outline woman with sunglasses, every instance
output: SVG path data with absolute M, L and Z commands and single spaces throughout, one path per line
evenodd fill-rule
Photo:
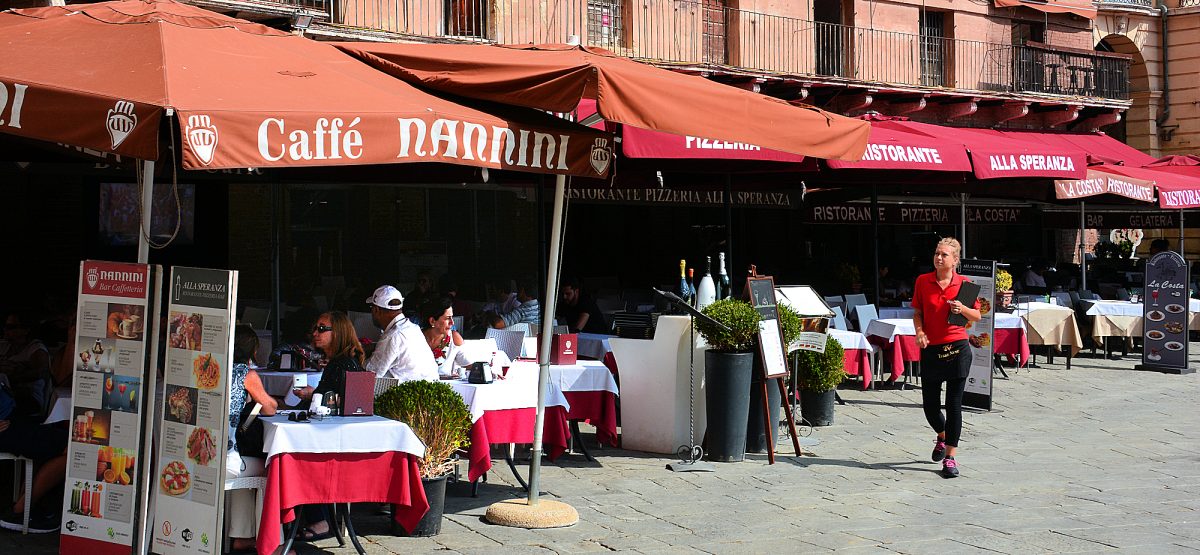
M 321 379 L 316 387 L 306 387 L 294 392 L 304 400 L 309 400 L 314 392 L 326 395 L 332 392 L 342 393 L 346 372 L 364 371 L 363 364 L 365 357 L 364 350 L 358 339 L 352 323 L 344 312 L 332 311 L 321 314 L 312 329 L 312 345 L 325 356 L 326 362 Z
M 339 394 L 343 392 L 346 373 L 365 371 L 362 365 L 365 357 L 363 348 L 357 338 L 356 332 L 351 321 L 344 312 L 332 311 L 321 314 L 312 329 L 312 345 L 325 356 L 326 361 L 321 379 L 316 388 L 308 387 L 293 392 L 307 402 L 315 392 L 327 395 L 335 392 Z M 309 506 L 305 510 L 305 517 L 311 524 L 305 527 L 298 538 L 304 541 L 315 541 L 332 537 L 333 533 L 329 526 L 329 516 L 321 507 Z

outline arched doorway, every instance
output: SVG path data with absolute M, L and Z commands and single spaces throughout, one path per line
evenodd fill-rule
M 1129 110 L 1125 113 L 1120 122 L 1108 127 L 1104 131 L 1111 136 L 1141 150 L 1149 152 L 1157 150 L 1157 141 L 1153 135 L 1153 126 L 1149 124 L 1153 117 L 1150 108 L 1151 87 L 1148 73 L 1144 58 L 1140 49 L 1130 38 L 1123 34 L 1112 33 L 1105 36 L 1096 43 L 1094 51 L 1124 54 L 1132 57 L 1128 76 L 1130 97 L 1133 102 Z M 1132 132 L 1129 124 L 1130 120 L 1135 122 Z

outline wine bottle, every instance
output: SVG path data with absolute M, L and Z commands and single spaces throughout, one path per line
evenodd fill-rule
M 694 283 L 694 268 L 687 268 L 687 277 L 686 281 L 689 288 L 688 304 L 694 307 L 697 299 L 697 292 Z
M 725 252 L 719 252 L 719 258 L 718 281 L 718 290 L 716 298 L 720 299 L 729 298 L 731 295 L 731 281 L 726 271 L 725 256 Z
M 697 293 L 696 308 L 702 310 L 717 299 L 715 283 L 711 274 L 711 256 L 706 256 L 706 264 L 704 276 L 700 280 Z
M 686 259 L 680 259 L 680 282 L 678 296 L 684 301 L 690 303 L 690 293 L 691 287 L 687 280 L 686 267 Z

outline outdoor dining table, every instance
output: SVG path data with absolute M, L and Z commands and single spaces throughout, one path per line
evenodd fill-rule
M 891 366 L 891 374 L 890 381 L 896 382 L 904 375 L 906 362 L 920 362 L 920 350 L 917 345 L 915 334 L 915 326 L 911 317 L 901 319 L 879 319 L 871 321 L 864 333 L 872 343 L 880 346 L 883 350 L 882 360 Z
M 872 366 L 874 347 L 863 333 L 829 328 L 827 331 L 830 338 L 836 340 L 843 349 L 844 370 L 849 376 L 861 376 L 864 390 L 868 388 L 873 378 Z
M 1124 337 L 1129 338 L 1141 336 L 1143 331 L 1143 322 L 1144 306 L 1142 302 L 1135 303 L 1126 301 L 1106 300 L 1082 301 L 1087 308 L 1085 313 L 1093 318 L 1092 336 L 1097 342 L 1106 337 Z M 1189 329 L 1196 330 L 1200 322 L 1200 299 L 1190 299 L 1189 306 Z M 1164 306 L 1170 303 L 1159 301 Z
M 1014 359 L 1020 367 L 1026 366 L 1030 359 L 1030 348 L 1026 328 L 1026 324 L 1023 318 L 1015 314 L 1000 312 L 994 312 L 993 354 L 1007 355 Z
M 1074 311 L 1071 308 L 1043 302 L 1028 302 L 1014 305 L 1014 313 L 1025 320 L 1029 345 L 1042 345 L 1055 347 L 1068 346 L 1067 355 L 1067 367 L 1070 368 L 1071 358 L 1082 349 L 1082 336 L 1079 330 Z M 1052 355 L 1048 354 L 1048 359 L 1052 362 Z
M 468 406 L 472 422 L 468 455 L 468 480 L 474 483 L 491 469 L 491 444 L 533 443 L 537 401 L 538 368 L 536 362 L 525 364 L 519 359 L 511 365 L 504 379 L 498 379 L 489 384 L 472 384 L 460 379 L 446 380 Z M 550 459 L 554 460 L 567 450 L 570 436 L 567 415 L 572 407 L 555 380 L 551 379 L 548 383 L 543 428 L 543 441 Z M 510 454 L 506 453 L 506 459 L 514 475 L 523 487 L 528 487 L 516 469 Z
M 394 520 L 407 530 L 413 529 L 429 507 L 422 484 L 418 461 L 425 453 L 425 446 L 405 423 L 377 416 L 329 417 L 291 423 L 283 413 L 261 418 L 264 425 L 264 450 L 267 455 L 267 480 L 256 547 L 260 555 L 270 555 L 282 542 L 282 524 L 295 520 L 296 507 L 315 504 L 344 504 L 366 502 L 388 503 L 395 506 Z M 350 537 L 359 553 L 363 553 L 351 523 L 348 506 L 343 513 Z M 288 545 L 293 541 L 298 525 L 289 534 Z
M 586 421 L 595 426 L 598 442 L 614 447 L 618 446 L 617 425 L 617 400 L 619 389 L 613 373 L 604 362 L 597 360 L 578 360 L 574 365 L 550 365 L 550 379 L 563 393 L 569 405 L 566 417 L 571 424 L 573 433 L 578 436 L 577 422 Z M 537 371 L 537 363 L 533 361 L 517 361 L 513 365 L 524 364 L 533 365 L 533 372 Z M 591 460 L 585 446 L 584 453 Z

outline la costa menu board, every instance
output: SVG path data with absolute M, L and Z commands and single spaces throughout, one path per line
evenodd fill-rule
M 174 267 L 167 284 L 169 299 L 166 323 L 165 389 L 158 441 L 158 465 L 152 477 L 155 482 L 155 520 L 152 551 L 162 554 L 211 554 L 220 552 L 220 525 L 222 521 L 225 454 L 228 436 L 229 375 L 232 357 L 233 307 L 236 302 L 237 273 L 233 271 Z
M 1144 275 L 1143 322 L 1143 367 L 1181 373 L 1192 371 L 1188 367 L 1188 334 L 1190 293 L 1188 285 L 1189 267 L 1183 257 L 1171 250 L 1154 254 L 1146 264 Z
M 980 320 L 967 325 L 968 342 L 971 349 L 972 359 L 964 394 L 963 405 L 987 410 L 991 409 L 993 393 L 992 366 L 994 362 L 993 355 L 994 320 L 992 301 L 995 293 L 995 261 L 970 259 L 961 261 L 960 273 L 972 282 L 980 286 L 979 296 L 976 300 L 981 316 Z
M 158 274 L 147 265 L 84 260 L 81 267 L 75 351 L 62 354 L 74 360 L 72 399 L 60 553 L 129 554 L 134 540 L 139 491 L 146 487 L 139 479 L 141 465 L 148 461 L 144 449 L 142 426 L 146 394 L 154 389 L 153 379 L 147 372 L 147 340 L 156 316 L 149 302 L 155 287 L 151 280 Z

